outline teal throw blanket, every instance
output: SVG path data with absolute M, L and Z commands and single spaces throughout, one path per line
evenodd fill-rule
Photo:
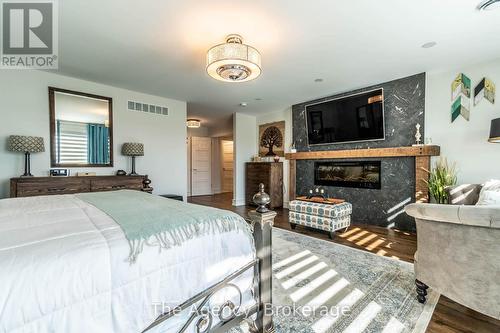
M 153 195 L 138 191 L 126 190 L 119 191 L 76 194 L 76 197 L 94 206 L 108 215 L 121 227 L 130 245 L 129 262 L 135 262 L 138 256 L 142 252 L 144 245 L 157 246 L 161 249 L 180 245 L 187 240 L 200 236 L 236 230 L 246 233 L 251 237 L 251 227 L 238 215 L 228 211 L 186 203 Z

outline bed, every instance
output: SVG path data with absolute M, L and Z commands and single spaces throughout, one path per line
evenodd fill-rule
M 237 214 L 212 208 L 188 204 L 135 191 L 110 192 L 8 199 L 0 200 L 0 332 L 184 332 L 204 332 L 225 331 L 246 319 L 257 332 L 272 331 L 272 319 L 264 314 L 264 305 L 271 302 L 270 253 L 270 236 L 274 212 L 250 213 L 254 228 Z M 169 218 L 167 232 L 159 233 L 155 230 L 143 241 L 137 242 L 130 237 L 137 231 L 137 220 L 146 221 L 145 225 L 154 225 L 155 213 Z M 188 226 L 177 221 L 193 221 Z

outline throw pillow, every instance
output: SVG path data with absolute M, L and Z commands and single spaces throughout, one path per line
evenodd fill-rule
M 489 190 L 485 190 L 487 191 L 482 192 L 476 205 L 488 206 L 493 205 L 500 205 L 500 191 Z
M 492 179 L 483 184 L 479 194 L 478 202 L 482 198 L 486 190 L 487 191 L 500 191 L 500 180 Z
M 491 191 L 489 190 L 496 191 L 500 191 L 500 180 L 497 180 L 493 179 L 488 181 L 483 185 L 482 190 L 487 191 Z

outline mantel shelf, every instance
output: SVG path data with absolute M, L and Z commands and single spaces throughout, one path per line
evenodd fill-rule
M 285 154 L 286 160 L 299 160 L 322 159 L 358 158 L 381 157 L 407 157 L 430 156 L 440 156 L 440 146 L 434 145 L 423 145 L 421 146 L 393 147 L 387 148 L 375 148 L 361 149 L 341 150 L 319 151 L 289 153 Z
M 297 160 L 339 159 L 362 158 L 379 158 L 402 157 L 414 157 L 415 161 L 415 198 L 416 202 L 428 202 L 429 196 L 428 187 L 426 183 L 429 177 L 430 164 L 431 156 L 440 156 L 440 147 L 436 145 L 423 145 L 421 146 L 411 146 L 383 148 L 356 149 L 346 150 L 317 151 L 290 153 L 285 154 L 286 159 L 290 161 L 289 186 L 289 196 L 290 200 L 294 200 L 296 196 L 296 168 Z

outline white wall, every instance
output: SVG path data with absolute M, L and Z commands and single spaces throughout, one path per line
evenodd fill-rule
M 492 178 L 500 179 L 500 144 L 488 143 L 490 124 L 492 119 L 500 117 L 500 59 L 497 61 L 459 68 L 452 71 L 436 73 L 427 73 L 426 92 L 426 131 L 425 136 L 432 138 L 433 143 L 441 146 L 441 155 L 447 158 L 449 162 L 455 162 L 459 172 L 458 177 L 458 183 L 480 183 Z M 496 85 L 497 93 L 495 105 L 484 99 L 475 107 L 471 97 L 471 104 L 470 121 L 466 121 L 461 115 L 451 124 L 451 84 L 457 74 L 462 72 L 472 80 L 472 91 L 479 81 L 484 77 L 491 79 Z
M 280 111 L 273 112 L 257 116 L 257 131 L 256 146 L 258 151 L 259 146 L 258 127 L 263 124 L 280 121 L 285 121 L 285 132 L 284 149 L 285 153 L 290 152 L 290 148 L 292 144 L 293 139 L 292 126 L 292 111 L 291 107 L 284 110 Z M 283 191 L 284 207 L 288 209 L 289 197 L 289 193 L 288 189 L 289 183 L 289 162 L 283 158 L 280 159 L 284 162 L 283 169 Z
M 256 117 L 249 115 L 239 113 L 235 113 L 233 117 L 234 158 L 234 163 L 233 206 L 238 206 L 245 205 L 245 163 L 250 162 L 252 157 L 257 153 L 256 145 L 257 135 Z
M 46 153 L 32 154 L 32 173 L 37 176 L 47 176 L 50 165 L 50 148 L 48 86 L 51 86 L 106 96 L 113 98 L 114 168 L 94 168 L 72 169 L 73 174 L 78 171 L 90 171 L 102 175 L 114 174 L 118 169 L 131 170 L 130 159 L 120 154 L 122 143 L 132 141 L 142 142 L 145 146 L 145 156 L 137 158 L 137 171 L 142 174 L 149 174 L 156 194 L 173 193 L 186 196 L 187 187 L 186 172 L 186 136 L 186 102 L 169 99 L 126 90 L 109 86 L 41 71 L 23 70 L 3 70 L 0 77 L 0 198 L 9 196 L 9 178 L 19 176 L 23 171 L 23 155 L 6 151 L 6 141 L 8 136 L 12 134 L 41 136 L 45 139 Z M 165 116 L 131 111 L 127 111 L 127 102 L 130 99 L 152 104 L 165 105 L 169 108 L 170 116 Z

